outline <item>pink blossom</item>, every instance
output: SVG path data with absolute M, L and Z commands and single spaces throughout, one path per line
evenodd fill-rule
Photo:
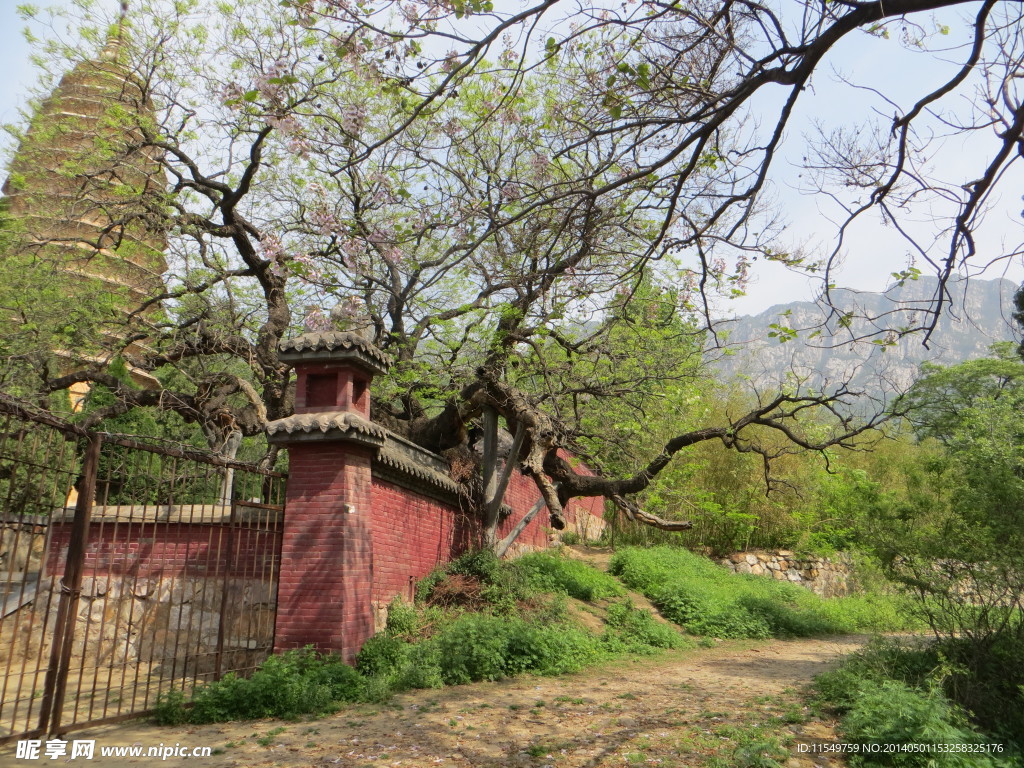
M 260 241 L 259 249 L 264 258 L 270 261 L 282 261 L 285 257 L 283 246 L 279 238 L 273 234 L 265 234 Z
M 222 103 L 227 104 L 229 108 L 236 111 L 241 109 L 244 96 L 244 91 L 236 82 L 229 82 L 220 89 L 219 94 Z
M 336 234 L 342 230 L 343 226 L 334 213 L 322 208 L 315 208 L 310 211 L 309 216 L 310 223 L 319 234 L 326 236 L 330 236 Z
M 366 116 L 366 111 L 364 106 L 360 104 L 349 104 L 342 110 L 341 120 L 342 128 L 348 133 L 354 136 L 359 134 L 362 130 L 365 124 Z
M 459 53 L 454 50 L 450 50 L 446 56 L 441 66 L 442 71 L 449 72 L 453 70 L 457 67 L 459 60 Z
M 313 305 L 308 305 L 305 309 L 304 324 L 306 329 L 310 331 L 323 331 L 331 329 L 330 319 L 324 314 L 320 307 Z
M 297 133 L 301 130 L 301 126 L 297 119 L 290 113 L 285 115 L 267 115 L 266 120 L 267 124 L 286 135 L 292 135 Z

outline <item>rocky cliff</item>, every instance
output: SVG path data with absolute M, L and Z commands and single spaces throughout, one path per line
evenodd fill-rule
M 818 390 L 828 389 L 845 381 L 873 394 L 903 390 L 913 381 L 921 363 L 927 360 L 947 365 L 986 355 L 990 344 L 1014 338 L 1009 316 L 1016 284 L 1006 279 L 960 281 L 949 284 L 950 299 L 926 347 L 922 333 L 900 336 L 896 331 L 925 321 L 924 312 L 931 304 L 938 284 L 934 278 L 922 278 L 894 286 L 883 293 L 858 292 L 842 289 L 833 290 L 832 303 L 839 311 L 831 313 L 819 303 L 803 302 L 775 306 L 758 315 L 741 317 L 723 324 L 729 350 L 716 364 L 725 378 L 744 381 L 763 392 L 797 384 Z

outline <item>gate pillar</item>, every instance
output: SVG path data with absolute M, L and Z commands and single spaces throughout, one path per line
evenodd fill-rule
M 352 661 L 364 641 L 374 633 L 371 588 L 373 565 L 371 514 L 371 461 L 385 439 L 385 431 L 370 421 L 370 385 L 374 376 L 387 372 L 391 359 L 356 333 L 332 331 L 304 334 L 281 344 L 280 359 L 295 366 L 297 378 L 294 415 L 268 424 L 268 439 L 289 448 L 289 464 L 274 647 L 278 651 L 310 645 L 340 654 L 347 661 Z

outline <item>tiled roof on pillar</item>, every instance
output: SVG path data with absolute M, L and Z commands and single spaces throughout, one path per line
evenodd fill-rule
M 341 439 L 379 447 L 384 444 L 388 434 L 386 430 L 354 413 L 343 411 L 329 411 L 314 413 L 298 414 L 270 422 L 267 426 L 267 437 L 272 442 L 294 442 L 314 440 L 336 440 Z
M 340 331 L 307 332 L 306 333 L 281 342 L 279 349 L 279 357 L 282 362 L 294 365 L 299 362 L 330 362 L 351 361 L 359 364 L 376 374 L 385 374 L 392 364 L 392 358 L 360 335 L 356 333 Z

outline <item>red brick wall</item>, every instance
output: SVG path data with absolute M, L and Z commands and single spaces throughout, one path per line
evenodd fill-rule
M 373 624 L 370 594 L 373 558 L 371 534 L 370 449 L 339 442 L 299 442 L 289 447 L 289 475 L 279 584 L 275 647 L 280 650 L 311 645 L 323 650 L 335 650 L 351 661 L 364 640 L 372 634 Z
M 373 502 L 372 535 L 374 555 L 372 579 L 374 600 L 385 602 L 397 594 L 409 595 L 410 579 L 420 579 L 440 564 L 449 561 L 454 553 L 465 549 L 467 528 L 466 519 L 460 512 L 433 499 L 386 482 L 374 479 L 372 486 Z
M 499 526 L 499 538 L 507 535 L 524 514 L 529 511 L 540 497 L 540 493 L 532 479 L 517 472 L 511 478 L 505 497 L 505 503 L 514 510 Z M 566 531 L 574 531 L 577 521 L 582 517 L 593 515 L 599 520 L 603 517 L 603 499 L 572 499 L 565 509 Z M 547 509 L 543 508 L 518 538 L 517 545 L 544 548 L 548 546 L 549 517 Z
M 164 576 L 200 576 L 267 579 L 273 573 L 280 536 L 277 523 L 268 528 L 265 523 L 256 529 L 238 527 L 229 532 L 226 526 L 194 523 L 155 523 L 94 521 L 90 528 L 84 563 L 84 575 L 126 575 L 135 577 Z M 64 571 L 72 527 L 71 522 L 58 522 L 51 525 L 46 570 L 49 575 L 60 576 Z
M 479 520 L 454 507 L 388 482 L 374 479 L 372 487 L 373 497 L 373 600 L 384 604 L 397 595 L 409 596 L 410 580 L 420 579 L 435 568 L 482 541 L 482 530 Z M 499 538 L 504 537 L 541 496 L 531 478 L 516 473 L 511 479 L 504 500 L 514 510 L 499 526 Z M 545 548 L 549 545 L 549 521 L 546 509 L 542 509 L 517 539 L 517 545 L 522 547 Z M 567 506 L 567 530 L 572 530 L 578 517 L 592 514 L 600 518 L 603 512 L 602 499 L 575 499 Z
M 296 442 L 289 447 L 289 474 L 278 606 L 276 648 L 284 649 L 312 644 L 321 649 L 336 651 L 350 661 L 374 631 L 374 607 L 388 603 L 396 594 L 410 598 L 413 582 L 482 540 L 480 520 L 454 506 L 371 475 L 371 450 L 343 442 Z M 513 510 L 499 528 L 503 537 L 536 502 L 540 495 L 531 479 L 518 474 L 513 477 L 504 499 Z M 521 547 L 547 547 L 549 519 L 543 509 L 522 533 L 517 543 Z M 570 530 L 579 516 L 602 514 L 602 501 L 572 502 L 566 511 Z

